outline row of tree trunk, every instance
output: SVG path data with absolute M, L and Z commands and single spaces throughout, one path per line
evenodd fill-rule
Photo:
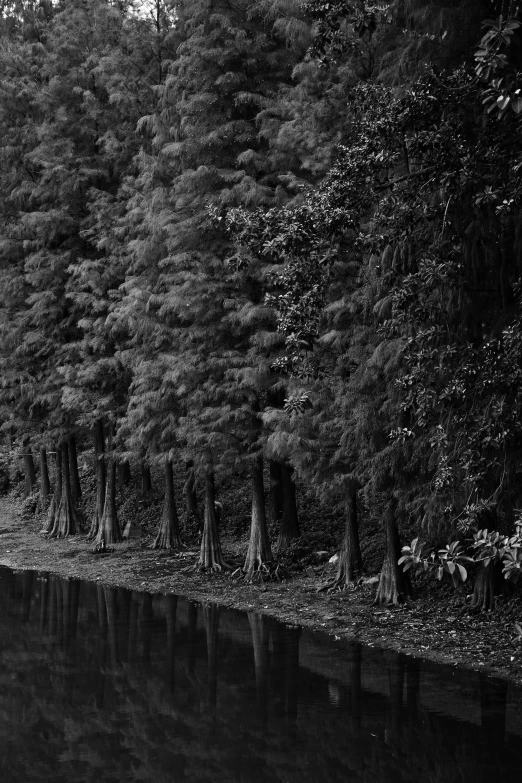
M 48 507 L 47 521 L 43 531 L 50 537 L 60 538 L 75 534 L 79 528 L 79 511 L 77 502 L 81 496 L 76 444 L 74 435 L 58 445 L 50 452 L 55 458 L 55 480 L 52 492 L 46 448 L 40 448 L 40 501 L 43 508 Z M 106 439 L 103 422 L 98 419 L 93 432 L 97 490 L 95 507 L 91 518 L 88 539 L 94 541 L 97 548 L 101 549 L 118 542 L 129 533 L 129 527 L 122 533 L 117 516 L 116 501 L 117 484 L 122 488 L 130 480 L 130 468 L 128 462 L 118 463 L 106 453 Z M 213 470 L 208 468 L 205 478 L 205 496 L 203 519 L 199 511 L 195 488 L 196 477 L 193 463 L 189 462 L 184 490 L 187 522 L 195 521 L 201 533 L 201 548 L 197 566 L 204 570 L 218 570 L 229 567 L 223 557 L 219 537 L 220 504 L 216 502 Z M 278 549 L 286 548 L 300 534 L 293 469 L 286 464 L 270 461 L 270 490 L 269 499 L 272 519 L 279 524 Z M 252 464 L 252 512 L 250 541 L 243 570 L 248 579 L 274 561 L 268 533 L 263 476 L 263 462 L 260 456 Z M 165 491 L 162 515 L 153 547 L 164 549 L 178 549 L 182 547 L 179 520 L 175 499 L 173 469 L 172 462 L 168 459 L 164 462 L 165 480 Z M 23 454 L 28 495 L 36 486 L 36 471 L 29 443 L 25 443 Z M 152 488 L 150 468 L 144 464 L 141 473 L 141 490 L 143 495 L 149 494 Z M 112 448 L 112 437 L 109 432 L 109 452 Z
M 79 511 L 77 503 L 81 496 L 76 443 L 72 435 L 50 451 L 55 457 L 55 481 L 52 493 L 46 450 L 43 446 L 39 451 L 40 501 L 42 508 L 49 507 L 45 532 L 49 537 L 60 538 L 75 534 L 79 528 Z M 122 533 L 117 515 L 116 500 L 117 485 L 125 486 L 130 478 L 129 462 L 116 463 L 115 459 L 106 454 L 106 440 L 103 422 L 98 420 L 94 428 L 94 444 L 97 493 L 88 536 L 100 550 L 130 535 L 129 525 Z M 186 522 L 195 522 L 201 533 L 201 546 L 197 566 L 202 570 L 221 570 L 229 567 L 222 553 L 219 534 L 219 505 L 216 501 L 213 470 L 208 468 L 205 478 L 203 519 L 200 514 L 195 489 L 196 476 L 193 463 L 189 461 L 184 489 Z M 274 560 L 268 530 L 263 474 L 263 461 L 260 455 L 252 463 L 252 504 L 250 538 L 243 569 L 245 578 L 250 581 L 258 574 L 269 573 Z M 300 533 L 293 469 L 287 464 L 271 460 L 269 502 L 271 519 L 280 526 L 276 544 L 277 550 L 284 550 Z M 401 603 L 413 596 L 411 581 L 398 565 L 401 551 L 396 519 L 396 502 L 392 499 L 385 510 L 386 554 L 377 590 L 376 603 L 387 605 Z M 344 589 L 356 583 L 363 571 L 357 516 L 357 481 L 347 483 L 345 529 L 335 578 L 325 583 L 320 589 Z M 172 461 L 168 459 L 164 462 L 165 490 L 163 510 L 153 547 L 160 549 L 180 549 L 182 545 L 179 520 L 175 499 Z M 23 445 L 26 494 L 32 493 L 36 485 L 36 470 L 30 447 L 27 440 Z M 152 488 L 150 469 L 144 462 L 141 472 L 141 491 L 145 496 Z M 477 603 L 483 604 L 482 593 L 488 588 L 483 579 L 477 579 Z M 109 452 L 112 448 L 112 437 L 109 432 Z

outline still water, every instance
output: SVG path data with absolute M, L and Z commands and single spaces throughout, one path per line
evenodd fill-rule
M 469 783 L 522 781 L 522 691 L 474 673 L 464 673 L 351 643 L 341 642 L 277 622 L 260 615 L 226 611 L 213 604 L 203 605 L 172 596 L 152 595 L 59 578 L 36 572 L 14 572 L 0 567 L 0 782 L 7 783 L 171 783 L 176 782 L 323 783 Z

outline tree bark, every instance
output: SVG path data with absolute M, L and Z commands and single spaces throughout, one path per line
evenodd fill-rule
M 284 501 L 279 534 L 277 545 L 278 550 L 286 548 L 293 540 L 301 535 L 299 524 L 296 500 L 296 492 L 295 483 L 293 477 L 293 469 L 287 464 L 281 464 L 281 470 L 282 484 Z
M 131 475 L 131 469 L 128 460 L 125 460 L 117 465 L 118 488 L 120 492 L 123 492 L 124 488 L 130 484 L 132 476 Z
M 105 500 L 106 486 L 105 442 L 104 427 L 102 419 L 98 419 L 95 424 L 93 433 L 94 445 L 94 451 L 96 467 L 96 484 L 97 488 L 96 497 L 96 504 L 91 519 L 91 523 L 87 538 L 89 540 L 94 540 L 98 534 L 99 526 L 103 513 Z
M 143 461 L 141 463 L 141 483 L 140 494 L 142 498 L 146 498 L 148 496 L 152 493 L 152 482 L 151 475 L 150 466 Z
M 104 548 L 108 545 L 121 541 L 121 534 L 117 516 L 116 503 L 116 464 L 113 456 L 108 457 L 106 494 L 103 513 L 101 518 L 97 535 L 95 540 L 97 548 Z
M 356 482 L 352 482 L 348 485 L 346 506 L 345 529 L 339 559 L 338 569 L 336 577 L 321 586 L 320 590 L 333 589 L 344 589 L 353 585 L 360 576 L 363 568 L 359 537 L 357 510 L 357 492 L 358 486 Z
M 53 450 L 54 453 L 55 469 L 54 490 L 48 512 L 46 525 L 41 532 L 48 534 L 53 530 L 56 516 L 60 503 L 62 491 L 62 454 L 59 446 L 54 445 Z
M 35 467 L 29 440 L 25 438 L 22 445 L 23 452 L 24 474 L 24 496 L 27 497 L 31 495 L 36 485 L 36 474 Z
M 71 481 L 71 489 L 73 497 L 75 501 L 79 500 L 82 496 L 81 483 L 80 483 L 78 466 L 77 455 L 77 447 L 75 435 L 71 435 L 69 439 L 69 465 Z
M 51 491 L 47 460 L 46 446 L 41 446 L 39 452 L 40 480 L 40 503 L 42 510 L 48 507 Z
M 194 520 L 199 531 L 202 532 L 203 526 L 201 515 L 199 512 L 195 487 L 195 470 L 192 461 L 186 463 L 187 473 L 187 477 L 184 486 L 185 508 L 185 525 L 188 526 L 191 521 Z
M 162 516 L 157 534 L 153 544 L 153 549 L 180 549 L 182 546 L 179 529 L 179 521 L 175 502 L 172 463 L 170 459 L 166 459 L 164 464 L 165 480 L 165 492 Z
M 387 550 L 379 581 L 375 603 L 381 605 L 398 605 L 413 597 L 413 591 L 409 574 L 404 572 L 398 564 L 401 553 L 399 537 L 395 516 L 396 501 L 392 499 L 388 504 L 385 515 L 387 544 Z
M 217 525 L 215 501 L 214 480 L 212 470 L 207 470 L 205 477 L 205 498 L 204 527 L 202 536 L 200 554 L 196 565 L 199 569 L 204 570 L 218 571 L 230 567 L 223 558 Z
M 252 509 L 250 535 L 250 540 L 243 569 L 247 580 L 251 582 L 256 573 L 262 575 L 261 570 L 265 564 L 270 563 L 273 559 L 268 533 L 266 517 L 263 478 L 263 461 L 261 456 L 255 460 L 252 469 Z
M 269 501 L 269 517 L 272 524 L 280 523 L 283 513 L 283 503 L 284 497 L 282 483 L 282 478 L 281 463 L 275 460 L 270 460 L 269 465 L 270 482 Z
M 501 564 L 491 562 L 485 567 L 481 567 L 475 581 L 474 590 L 469 608 L 478 609 L 485 612 L 489 612 L 495 610 L 495 596 L 500 595 L 506 595 L 510 589 L 509 583 L 503 578 Z
M 55 517 L 53 527 L 49 534 L 50 537 L 59 538 L 66 537 L 76 534 L 77 530 L 77 513 L 72 494 L 69 461 L 69 447 L 68 442 L 64 442 L 61 447 L 61 459 L 62 481 L 60 502 Z

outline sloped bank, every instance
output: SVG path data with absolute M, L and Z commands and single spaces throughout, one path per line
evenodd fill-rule
M 181 556 L 152 550 L 140 539 L 117 545 L 112 553 L 96 554 L 84 535 L 49 541 L 39 533 L 39 521 L 22 519 L 19 502 L 10 498 L 0 498 L 0 564 L 16 569 L 30 569 L 142 591 L 178 594 L 197 601 L 214 601 L 228 607 L 265 613 L 286 622 L 324 631 L 339 638 L 356 639 L 368 645 L 401 651 L 405 654 L 485 672 L 522 685 L 522 643 L 517 637 L 515 622 L 522 620 L 522 606 L 518 598 L 503 606 L 491 616 L 468 611 L 465 594 L 429 583 L 423 585 L 416 600 L 403 607 L 388 609 L 371 605 L 376 586 L 367 582 L 352 592 L 317 593 L 317 586 L 326 576 L 307 572 L 282 583 L 248 584 L 225 575 L 203 575 L 186 569 L 195 557 L 195 552 L 188 551 Z

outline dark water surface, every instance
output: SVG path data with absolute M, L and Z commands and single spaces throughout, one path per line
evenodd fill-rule
M 340 642 L 257 615 L 223 610 L 213 604 L 201 605 L 173 596 L 151 595 L 0 568 L 0 783 L 170 783 L 174 781 L 269 783 L 401 783 L 522 782 L 522 691 L 474 673 L 465 673 L 352 643 Z

